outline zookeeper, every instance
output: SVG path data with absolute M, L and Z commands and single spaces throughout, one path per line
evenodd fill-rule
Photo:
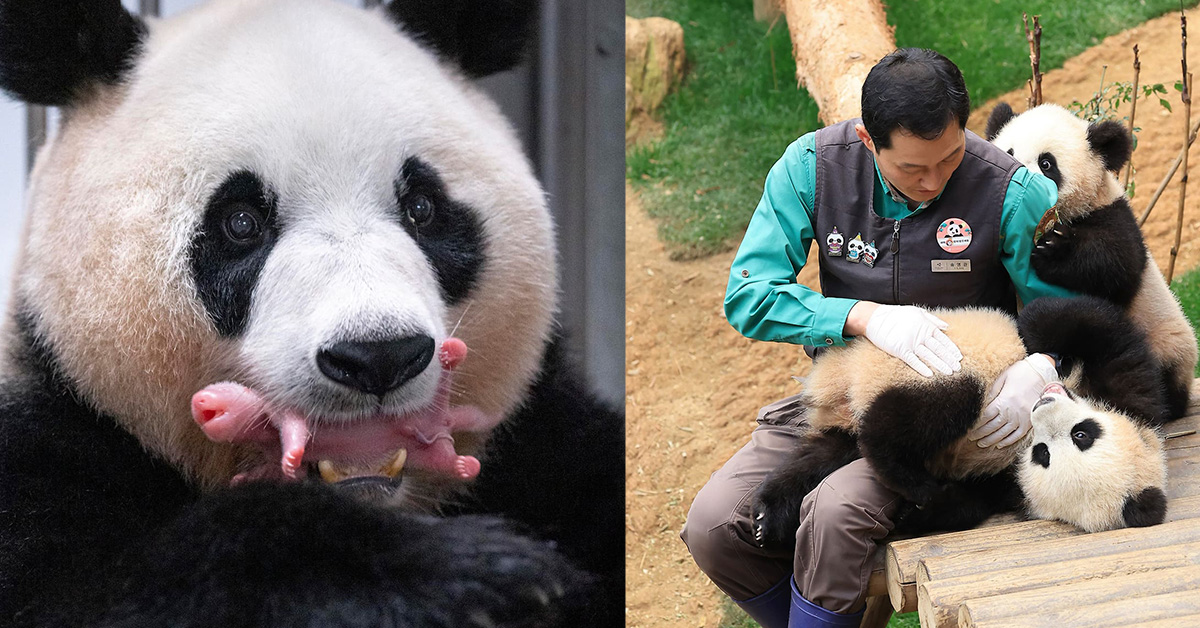
M 1038 280 L 1029 263 L 1036 225 L 1058 199 L 1055 184 L 965 128 L 971 106 L 961 71 L 947 58 L 932 50 L 900 49 L 881 59 L 869 73 L 862 88 L 861 117 L 806 134 L 791 144 L 767 176 L 763 194 L 732 264 L 725 301 L 727 319 L 749 338 L 819 347 L 844 345 L 849 338 L 862 336 L 925 376 L 959 370 L 961 354 L 924 306 L 992 306 L 1016 313 L 1017 302 L 1071 293 Z M 790 454 L 804 419 L 803 405 L 795 395 L 762 408 L 749 441 L 698 491 L 681 536 L 701 570 L 765 628 L 860 625 L 877 540 L 889 534 L 901 498 L 880 483 L 862 458 L 834 472 L 804 498 L 794 554 L 768 551 L 755 543 L 749 499 L 763 478 Z M 1019 441 L 1030 429 L 1030 412 L 1044 385 L 1056 377 L 1053 358 L 1038 353 L 1009 367 L 990 390 L 983 415 L 969 436 L 981 446 L 1005 447 Z M 817 239 L 821 294 L 795 282 L 813 239 Z

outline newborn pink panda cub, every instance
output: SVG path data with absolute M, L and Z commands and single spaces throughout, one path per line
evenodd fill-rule
M 466 358 L 467 346 L 461 339 L 450 337 L 443 342 L 438 354 L 442 372 L 433 401 L 428 407 L 402 415 L 379 415 L 352 422 L 314 424 L 314 420 L 293 408 L 274 407 L 255 390 L 233 382 L 220 382 L 206 387 L 192 397 L 192 416 L 208 438 L 216 442 L 256 444 L 262 448 L 264 459 L 260 464 L 235 476 L 232 483 L 267 478 L 296 480 L 306 476 L 304 461 L 317 461 L 323 479 L 331 483 L 354 477 L 382 475 L 394 479 L 406 464 L 417 469 L 462 480 L 472 479 L 480 473 L 481 463 L 475 456 L 459 455 L 455 450 L 452 432 L 485 432 L 500 422 L 472 406 L 451 406 L 449 402 L 454 370 Z

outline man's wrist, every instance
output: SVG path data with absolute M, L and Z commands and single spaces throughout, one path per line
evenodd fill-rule
M 1056 366 L 1056 361 L 1054 357 L 1050 355 L 1042 353 L 1035 353 L 1028 356 L 1024 359 L 1042 378 L 1044 383 L 1048 383 L 1059 380 L 1059 375 Z
M 843 330 L 843 336 L 861 336 L 865 335 L 868 322 L 875 311 L 879 306 L 879 304 L 869 301 L 860 300 L 849 310 Z

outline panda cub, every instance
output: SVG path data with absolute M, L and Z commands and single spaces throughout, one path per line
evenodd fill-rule
M 558 277 L 554 227 L 545 194 L 509 122 L 475 82 L 520 61 L 539 12 L 534 1 L 392 0 L 366 10 L 331 0 L 212 0 L 167 20 L 142 19 L 126 12 L 119 0 L 0 0 L 0 88 L 25 102 L 61 107 L 63 125 L 38 154 L 27 195 L 28 213 L 0 358 L 0 626 L 612 626 L 623 620 L 623 418 L 589 392 L 561 354 L 556 331 Z
M 868 459 L 883 483 L 917 507 L 897 523 L 906 532 L 972 527 L 996 511 L 1018 508 L 1020 499 L 1010 469 L 1031 437 L 1007 448 L 981 448 L 965 436 L 980 417 L 988 388 L 1007 367 L 1033 353 L 1059 353 L 1076 365 L 1068 379 L 1084 393 L 1108 400 L 1126 419 L 1148 424 L 1158 413 L 1158 370 L 1145 337 L 1116 304 L 1094 297 L 1036 299 L 1024 308 L 1017 322 L 1001 311 L 984 309 L 930 310 L 949 325 L 945 332 L 963 354 L 961 371 L 927 379 L 864 339 L 855 340 L 842 347 L 830 348 L 815 361 L 804 392 L 810 429 L 803 434 L 792 457 L 768 476 L 754 496 L 755 534 L 764 546 L 784 547 L 792 543 L 802 500 L 825 476 L 861 456 Z
M 1016 157 L 1032 171 L 1044 174 L 1058 185 L 1057 224 L 1047 228 L 1031 253 L 1031 265 L 1042 280 L 1084 294 L 1105 298 L 1125 308 L 1131 318 L 1146 333 L 1162 372 L 1163 408 L 1158 424 L 1185 415 L 1198 356 L 1196 337 L 1181 308 L 1149 254 L 1125 194 L 1115 175 L 1131 157 L 1131 139 L 1127 128 L 1113 120 L 1089 124 L 1058 105 L 1044 104 L 1017 116 L 1007 104 L 1001 103 L 991 112 L 986 129 L 987 139 Z
M 1035 518 L 1063 520 L 1090 533 L 1124 527 L 1140 527 L 1162 523 L 1166 512 L 1166 462 L 1161 440 L 1154 428 L 1137 424 L 1101 405 L 1077 396 L 1059 383 L 1052 383 L 1045 388 L 1043 397 L 1035 404 L 1033 411 L 1032 444 L 1018 466 L 1018 476 L 1029 514 Z

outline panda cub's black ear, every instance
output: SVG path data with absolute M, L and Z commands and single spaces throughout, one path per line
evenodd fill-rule
M 1129 131 L 1123 124 L 1110 120 L 1091 124 L 1088 129 L 1087 138 L 1093 152 L 1103 159 L 1106 171 L 1117 172 L 1129 161 L 1132 150 L 1132 139 Z
M 1165 495 L 1159 487 L 1150 487 L 1141 491 L 1138 495 L 1127 497 L 1123 509 L 1123 519 L 1127 527 L 1144 527 L 1158 524 L 1163 522 L 1165 518 L 1167 503 Z
M 30 103 L 57 106 L 69 105 L 79 97 L 85 88 L 97 82 L 116 84 L 132 66 L 146 32 L 145 24 L 123 8 L 119 0 L 90 0 L 70 2 L 49 2 L 45 0 L 0 0 L 0 88 L 16 98 Z
M 994 140 L 1004 125 L 1016 116 L 1010 106 L 1004 102 L 999 102 L 992 111 L 987 122 L 985 134 L 988 141 Z
M 444 58 L 457 64 L 469 77 L 478 78 L 511 68 L 521 61 L 531 38 L 538 15 L 538 3 L 534 0 L 394 0 L 387 5 L 387 12 L 402 28 Z

